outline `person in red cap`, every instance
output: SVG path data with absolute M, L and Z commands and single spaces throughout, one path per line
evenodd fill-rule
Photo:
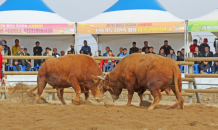
M 197 45 L 197 39 L 195 39 L 194 38 L 193 43 L 190 47 L 190 52 L 194 54 L 196 46 L 197 47 L 199 48 L 199 45 Z
M 206 38 L 204 38 L 204 43 L 201 44 L 199 48 L 199 50 L 201 54 L 205 53 L 205 48 L 207 45 L 210 49 L 210 46 L 206 43 L 208 43 L 208 39 Z

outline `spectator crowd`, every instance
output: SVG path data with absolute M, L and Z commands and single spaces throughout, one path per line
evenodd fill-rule
M 203 43 L 199 45 L 197 45 L 197 39 L 193 39 L 193 43 L 190 47 L 190 52 L 193 53 L 193 57 L 218 57 L 218 46 L 216 42 L 214 42 L 214 45 L 216 53 L 214 55 L 210 50 L 210 45 L 209 47 L 207 38 L 205 38 Z M 120 47 L 119 49 L 119 53 L 116 57 L 125 57 L 133 53 L 142 53 L 146 54 L 150 53 L 152 54 L 156 54 L 153 47 L 149 45 L 148 41 L 144 41 L 144 47 L 140 48 L 137 47 L 136 42 L 132 42 L 132 46 L 129 50 L 129 54 L 127 48 Z M 162 56 L 171 58 L 175 61 L 184 61 L 184 56 L 185 50 L 183 49 L 180 50 L 175 53 L 174 49 L 169 45 L 168 44 L 168 40 L 165 40 L 163 46 L 161 46 L 157 55 L 161 55 Z M 21 69 L 20 65 L 25 66 L 27 71 L 30 71 L 32 66 L 39 66 L 46 60 L 34 60 L 34 64 L 32 64 L 30 59 L 16 59 L 14 60 L 8 60 L 5 69 L 7 72 L 8 68 L 7 66 L 15 66 L 16 70 L 21 70 Z M 17 56 L 30 56 L 30 55 L 25 47 L 19 45 L 19 40 L 17 39 L 15 40 L 15 44 L 16 45 L 12 46 L 12 51 L 11 51 L 9 46 L 7 46 L 7 42 L 6 40 L 2 40 L 5 45 L 4 48 L 4 54 L 10 56 L 10 55 Z M 218 75 L 218 61 L 196 61 L 195 64 L 197 64 L 199 67 L 201 73 L 206 73 L 211 66 L 212 69 L 212 73 L 217 73 Z M 40 45 L 40 41 L 37 41 L 35 47 L 33 47 L 33 55 L 36 56 L 48 56 L 50 51 L 51 51 L 51 48 L 47 47 L 46 46 L 45 51 L 43 54 L 43 49 Z M 100 66 L 104 72 L 108 71 L 109 73 L 119 62 L 120 61 L 108 60 L 102 60 Z M 84 40 L 84 45 L 79 52 L 81 53 L 79 54 L 85 54 L 91 56 L 92 56 L 91 49 L 92 48 L 86 44 L 88 44 L 86 40 Z M 102 56 L 111 57 L 115 56 L 109 46 L 108 45 L 105 49 L 106 53 L 105 51 Z M 64 56 L 66 52 L 62 51 L 61 51 L 59 55 L 57 48 L 53 48 L 53 51 L 52 56 L 57 57 Z M 75 54 L 74 45 L 73 43 L 70 47 L 71 49 L 66 53 L 69 54 Z M 98 55 L 101 56 L 101 55 L 101 51 L 99 49 L 98 51 Z

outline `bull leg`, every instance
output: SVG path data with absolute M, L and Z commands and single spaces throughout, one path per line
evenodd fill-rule
M 143 101 L 143 95 L 146 90 L 142 90 L 142 91 L 138 93 L 138 95 L 140 98 L 140 105 Z
M 87 101 L 89 97 L 89 92 L 83 94 L 85 94 L 85 100 Z
M 180 97 L 181 99 L 181 93 L 180 91 L 180 95 L 176 94 L 176 93 L 175 89 L 172 89 L 173 92 L 177 99 L 178 101 Z M 184 109 L 184 99 L 182 98 L 181 103 L 180 101 L 180 105 L 179 103 L 181 109 Z M 168 109 L 173 109 L 174 108 L 174 104 L 173 106 Z
M 79 100 L 80 102 L 79 96 L 80 98 L 81 89 L 77 80 L 78 79 L 72 78 L 69 79 L 70 84 L 74 89 L 76 93 L 76 97 L 74 101 L 74 104 L 79 105 Z
M 162 99 L 161 90 L 150 90 L 151 93 L 154 98 L 154 102 L 149 106 L 148 110 L 153 110 L 153 109 L 160 101 Z
M 36 97 L 35 104 L 38 104 L 40 99 L 40 97 L 46 85 L 46 82 L 42 80 L 36 80 L 38 81 L 37 86 L 38 86 L 38 90 L 36 94 Z
M 57 95 L 59 99 L 62 103 L 63 105 L 67 105 L 66 104 L 63 97 L 64 89 L 65 88 L 56 88 L 57 92 Z
M 132 99 L 134 92 L 134 90 L 128 90 L 128 101 L 127 106 L 130 106 L 131 104 Z

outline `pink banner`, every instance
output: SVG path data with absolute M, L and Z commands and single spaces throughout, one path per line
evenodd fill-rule
M 11 35 L 18 34 L 32 34 L 30 35 L 37 34 L 35 35 L 42 34 L 75 34 L 75 25 L 74 23 L 62 24 L 15 24 L 11 23 L 13 24 L 0 24 L 0 34 L 7 34 Z

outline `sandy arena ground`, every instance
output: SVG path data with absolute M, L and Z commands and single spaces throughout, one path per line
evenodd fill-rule
M 76 95 L 68 94 L 63 95 L 68 105 L 62 105 L 58 99 L 50 102 L 37 105 L 33 105 L 34 101 L 34 97 L 30 97 L 29 98 L 25 88 L 15 90 L 9 90 L 9 94 L 7 96 L 7 100 L 0 100 L 0 126 L 1 130 L 51 130 L 49 129 L 56 130 L 137 130 L 185 130 L 218 130 L 218 107 L 217 103 L 209 103 L 195 104 L 191 105 L 186 102 L 184 111 L 179 108 L 171 110 L 164 109 L 175 103 L 173 96 L 170 102 L 170 99 L 164 98 L 158 106 L 152 111 L 146 110 L 151 103 L 145 100 L 140 107 L 139 105 L 139 99 L 135 93 L 131 107 L 125 106 L 127 97 L 125 91 L 121 96 L 119 100 L 113 103 L 109 93 L 104 94 L 104 102 L 97 103 L 91 96 L 89 102 L 83 102 L 84 96 L 81 95 L 81 105 L 75 105 L 71 103 L 71 99 Z M 47 95 L 45 93 L 41 96 L 47 100 Z M 207 97 L 206 100 L 213 100 L 214 97 Z

